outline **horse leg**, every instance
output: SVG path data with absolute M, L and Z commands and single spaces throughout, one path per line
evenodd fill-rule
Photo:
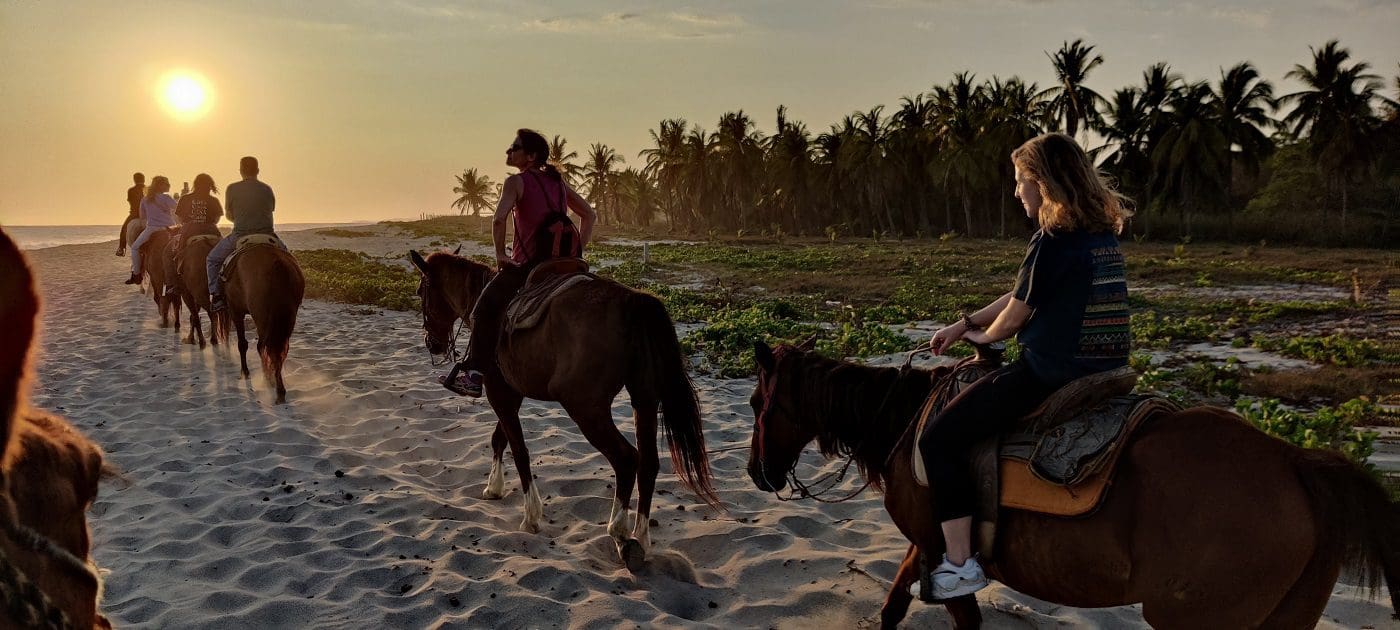
M 634 398 L 633 402 L 637 445 L 640 452 L 640 460 L 637 473 L 638 509 L 631 540 L 623 544 L 622 556 L 630 571 L 638 571 L 651 547 L 649 535 L 650 512 L 656 478 L 659 470 L 659 460 L 657 450 L 657 404 L 653 401 L 640 401 Z
M 587 439 L 612 465 L 616 477 L 615 492 L 608 532 L 618 546 L 619 556 L 626 561 L 636 557 L 640 547 L 629 549 L 627 520 L 630 510 L 631 495 L 635 481 L 639 456 L 637 449 L 630 444 L 614 424 L 609 403 L 582 405 L 565 404 L 565 408 Z M 636 561 L 639 569 L 645 553 Z
M 1283 597 L 1281 601 L 1259 627 L 1263 628 L 1287 630 L 1312 628 L 1316 626 L 1331 596 L 1340 572 L 1340 559 L 1318 549 L 1313 555 L 1300 577 Z
M 177 303 L 183 302 L 190 313 L 190 329 L 188 333 L 182 341 L 182 343 L 191 345 L 195 343 L 195 333 L 200 327 L 198 307 L 189 300 L 181 298 L 177 298 Z M 200 339 L 200 348 L 204 346 L 202 330 L 199 335 Z
M 504 497 L 504 476 L 503 453 L 508 440 L 507 436 L 502 424 L 498 422 L 492 436 L 492 449 L 493 453 L 492 464 L 486 487 L 483 493 L 483 498 L 495 500 Z
M 974 593 L 952 599 L 944 602 L 945 608 L 954 619 L 954 628 L 961 630 L 966 629 L 976 629 L 981 627 L 982 618 L 979 606 Z
M 524 517 L 520 526 L 521 531 L 537 533 L 543 510 L 542 502 L 530 470 L 529 454 L 524 439 L 519 419 L 519 410 L 523 397 L 509 386 L 497 372 L 488 373 L 485 385 L 487 398 L 498 418 L 498 428 L 504 432 L 509 443 L 517 470 L 519 474 L 524 495 Z
M 212 312 L 209 312 L 207 306 L 205 310 L 209 318 L 211 333 L 208 339 L 209 343 L 214 346 L 219 346 L 219 337 L 217 333 L 217 328 L 218 324 Z
M 237 333 L 241 364 L 241 374 L 243 378 L 250 378 L 250 371 L 246 359 L 246 353 L 249 345 L 246 336 L 246 327 L 243 314 L 230 312 L 229 317 L 233 320 L 235 327 Z
M 881 627 L 888 630 L 896 629 L 901 620 L 906 616 L 909 606 L 913 599 L 908 590 L 909 586 L 918 581 L 919 557 L 919 551 L 916 545 L 911 544 L 896 574 L 890 591 L 881 609 Z

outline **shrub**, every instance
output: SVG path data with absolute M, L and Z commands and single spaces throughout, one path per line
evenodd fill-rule
M 336 249 L 315 249 L 296 252 L 296 257 L 306 279 L 306 297 L 336 302 L 377 306 L 394 310 L 411 311 L 419 308 L 416 293 L 418 276 L 402 267 L 385 263 L 359 252 Z
M 1358 464 L 1366 465 L 1366 461 L 1374 451 L 1375 432 L 1363 431 L 1355 427 L 1369 418 L 1380 414 L 1379 406 L 1365 399 L 1353 399 L 1337 407 L 1323 407 L 1312 413 L 1307 413 L 1285 407 L 1277 399 L 1263 399 L 1255 401 L 1242 400 L 1236 403 L 1236 411 L 1255 426 L 1268 433 L 1303 448 L 1325 448 L 1339 451 Z

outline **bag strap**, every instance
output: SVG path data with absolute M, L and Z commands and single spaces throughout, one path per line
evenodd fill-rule
M 560 181 L 561 191 L 561 199 L 560 207 L 555 207 L 551 202 L 550 196 L 545 188 L 538 178 L 538 175 L 532 171 L 525 171 L 532 176 L 531 179 L 539 189 L 543 198 L 545 199 L 546 205 L 551 214 L 559 214 L 564 215 L 567 219 L 567 212 L 562 208 L 566 207 L 566 193 L 563 189 L 563 185 Z

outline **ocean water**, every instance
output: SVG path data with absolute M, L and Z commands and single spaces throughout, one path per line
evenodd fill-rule
M 63 226 L 1 226 L 18 244 L 21 249 L 27 250 L 40 249 L 65 245 L 116 241 L 118 226 L 114 225 Z M 360 221 L 360 223 L 290 223 L 277 225 L 278 231 L 292 231 L 330 227 L 368 224 Z

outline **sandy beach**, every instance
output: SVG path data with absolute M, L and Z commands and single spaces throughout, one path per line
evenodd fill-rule
M 653 514 L 653 550 L 645 569 L 633 575 L 619 563 L 606 532 L 612 471 L 557 405 L 527 400 L 521 412 L 546 513 L 540 534 L 520 533 L 522 499 L 514 467 L 507 467 L 507 495 L 499 501 L 480 498 L 487 479 L 494 416 L 485 402 L 457 397 L 438 386 L 422 343 L 419 314 L 308 301 L 302 307 L 286 371 L 289 405 L 275 406 L 255 363 L 251 382 L 238 376 L 236 348 L 182 345 L 174 330 L 161 329 L 150 298 L 120 284 L 129 263 L 104 242 L 29 251 L 44 292 L 44 329 L 34 404 L 64 414 L 104 448 L 127 482 L 105 486 L 91 514 L 96 562 L 109 571 L 103 610 L 119 628 L 609 628 L 613 627 L 844 628 L 871 626 L 907 544 L 891 523 L 873 490 L 848 503 L 782 502 L 752 487 L 745 466 L 753 416 L 747 404 L 754 381 L 696 378 L 718 492 L 730 512 L 718 514 L 682 488 L 664 457 Z M 1084 610 L 1047 604 L 995 584 L 979 597 L 989 627 L 1146 628 L 1136 607 Z M 1395 628 L 1387 606 L 1340 584 L 1319 628 Z M 285 234 L 292 249 L 341 246 L 384 256 L 427 243 L 385 232 L 373 238 L 333 239 L 309 231 Z M 943 609 L 914 604 L 904 628 L 950 627 Z M 809 451 L 798 473 L 808 478 L 839 467 Z M 613 405 L 623 433 L 633 434 L 625 391 Z

